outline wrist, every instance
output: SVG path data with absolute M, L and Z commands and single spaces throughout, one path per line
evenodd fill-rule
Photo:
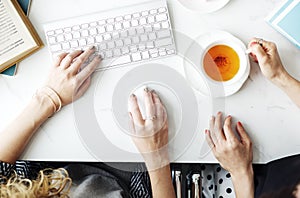
M 274 78 L 270 79 L 272 83 L 273 83 L 277 86 L 281 88 L 283 88 L 287 86 L 287 82 L 289 82 L 289 80 L 291 77 L 286 70 L 283 69 L 283 71 L 279 72 Z
M 38 112 L 36 113 L 42 114 L 41 117 L 44 117 L 44 114 L 47 118 L 50 117 L 55 113 L 56 109 L 54 105 L 52 100 L 47 95 L 40 92 L 38 92 L 33 96 L 32 100 L 32 104 L 30 105 L 34 106 L 32 108 Z

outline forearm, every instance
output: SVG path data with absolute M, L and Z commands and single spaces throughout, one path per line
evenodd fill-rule
M 149 172 L 151 183 L 153 198 L 159 198 L 163 197 L 168 198 L 175 198 L 175 194 L 172 182 L 170 171 L 170 165 L 168 165 L 161 168 L 155 170 L 149 171 Z
M 294 78 L 285 71 L 277 78 L 273 80 L 272 81 L 272 82 L 284 91 L 296 105 L 300 108 L 300 82 Z
M 39 94 L 41 95 L 35 95 L 30 102 L 16 119 L 12 123 L 7 126 L 5 130 L 0 133 L 0 160 L 6 162 L 10 163 L 14 163 L 19 157 L 22 153 L 32 136 L 35 132 L 46 119 L 53 114 L 54 110 L 53 105 L 47 96 Z
M 232 181 L 234 186 L 236 198 L 254 198 L 254 186 L 253 171 L 252 166 L 247 172 L 232 174 L 231 173 Z

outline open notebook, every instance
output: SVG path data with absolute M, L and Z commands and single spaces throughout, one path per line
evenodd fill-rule
M 282 4 L 269 15 L 266 19 L 267 22 L 274 28 L 282 34 L 293 43 L 300 49 L 300 22 L 299 24 L 300 16 L 300 0 L 285 0 Z

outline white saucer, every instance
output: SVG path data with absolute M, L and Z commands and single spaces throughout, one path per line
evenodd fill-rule
M 187 54 L 193 53 L 195 46 L 199 45 L 205 50 L 198 53 L 200 65 L 191 65 L 188 61 L 184 60 L 184 64 L 186 77 L 192 86 L 203 95 L 207 96 L 216 97 L 224 97 L 229 96 L 237 92 L 242 86 L 248 77 L 250 72 L 250 68 L 249 57 L 245 52 L 246 48 L 245 44 L 240 40 L 228 32 L 216 30 L 199 36 L 187 51 Z M 231 80 L 224 82 L 219 82 L 215 81 L 208 77 L 202 66 L 201 67 L 203 57 L 209 48 L 216 43 L 225 44 L 232 47 L 238 54 L 240 58 L 241 64 L 241 68 L 235 77 Z
M 209 13 L 214 12 L 224 7 L 230 0 L 179 0 L 180 3 L 185 7 L 190 10 L 202 13 Z

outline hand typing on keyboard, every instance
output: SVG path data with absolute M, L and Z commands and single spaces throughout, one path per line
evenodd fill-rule
M 74 51 L 70 53 L 63 53 L 59 55 L 54 58 L 54 65 L 51 69 L 48 79 L 45 86 L 50 88 L 54 90 L 59 97 L 63 106 L 68 104 L 75 100 L 81 96 L 82 96 L 89 86 L 91 81 L 91 75 L 99 64 L 101 59 L 100 56 L 95 56 L 93 60 L 87 65 L 83 68 L 83 64 L 94 52 L 96 47 L 91 47 L 85 51 L 79 50 Z
M 103 60 L 101 69 L 105 69 L 117 66 L 121 66 L 129 63 L 143 61 L 175 54 L 175 45 L 171 28 L 170 20 L 167 7 L 165 1 L 155 1 L 150 3 L 132 6 L 128 9 L 123 8 L 118 10 L 101 13 L 60 21 L 45 25 L 45 31 L 50 51 L 55 54 L 72 50 L 84 49 L 92 45 L 96 47 L 95 54 L 99 54 Z M 92 55 L 88 62 L 92 60 Z

